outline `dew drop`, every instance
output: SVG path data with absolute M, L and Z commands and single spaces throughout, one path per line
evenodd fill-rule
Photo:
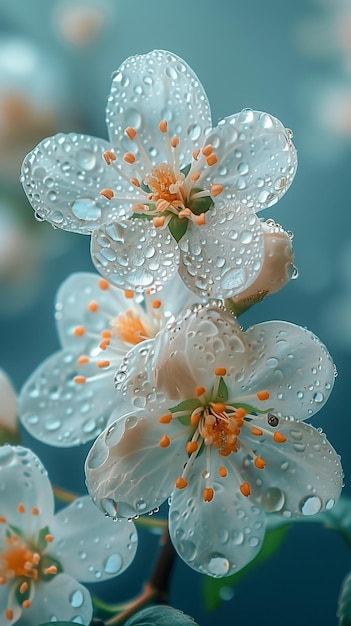
M 96 164 L 96 157 L 94 153 L 89 150 L 84 149 L 80 149 L 82 150 L 79 150 L 76 156 L 77 163 L 80 168 L 87 171 L 92 170 L 93 170 Z
M 75 608 L 78 608 L 82 606 L 84 599 L 83 594 L 81 590 L 77 590 L 72 593 L 69 598 L 71 606 Z
M 214 554 L 209 557 L 207 565 L 207 572 L 214 577 L 220 577 L 224 576 L 228 573 L 230 565 L 229 561 L 221 554 Z
M 101 210 L 94 200 L 87 198 L 79 198 L 73 203 L 71 208 L 72 212 L 77 218 L 82 220 L 93 221 L 98 220 L 101 216 Z
M 109 574 L 117 574 L 120 570 L 122 567 L 123 561 L 121 556 L 117 553 L 110 555 L 106 560 L 104 564 L 104 571 Z
M 316 403 L 320 403 L 324 401 L 324 397 L 323 393 L 319 392 L 317 392 L 313 395 L 313 399 Z
M 309 496 L 300 501 L 299 506 L 301 512 L 304 516 L 308 516 L 313 515 L 319 512 L 322 507 L 322 503 L 321 499 L 317 496 Z

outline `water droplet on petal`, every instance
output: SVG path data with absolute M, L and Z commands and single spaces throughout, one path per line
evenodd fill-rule
M 84 599 L 83 594 L 81 590 L 76 590 L 71 594 L 69 599 L 70 601 L 71 606 L 75 608 L 79 608 L 83 603 Z
M 117 574 L 120 570 L 122 567 L 123 561 L 121 556 L 117 553 L 110 555 L 106 560 L 104 564 L 104 571 L 109 574 Z
M 306 516 L 314 515 L 320 511 L 322 507 L 322 503 L 321 499 L 317 496 L 309 496 L 300 501 L 299 506 L 301 513 Z
M 224 576 L 228 573 L 230 565 L 229 561 L 221 554 L 214 554 L 209 557 L 207 565 L 207 572 L 211 575 L 215 577 L 220 577 Z
M 79 219 L 89 221 L 93 221 L 98 220 L 101 216 L 101 210 L 94 200 L 87 198 L 78 198 L 72 205 L 71 209 L 73 214 Z

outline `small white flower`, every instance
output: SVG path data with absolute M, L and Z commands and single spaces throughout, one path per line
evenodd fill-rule
M 194 304 L 194 296 L 176 276 L 168 284 L 160 297 L 149 294 L 138 298 L 131 292 L 123 292 L 95 273 L 77 273 L 72 275 L 61 285 L 56 298 L 56 322 L 62 349 L 41 363 L 26 382 L 20 393 L 19 402 L 19 418 L 31 435 L 44 442 L 56 446 L 73 446 L 94 439 L 114 417 L 114 410 L 121 410 L 122 404 L 114 386 L 114 375 L 127 351 L 136 344 L 153 337 L 174 315 L 178 316 L 183 309 Z
M 265 512 L 275 512 L 286 518 L 300 517 L 331 508 L 339 496 L 342 484 L 342 473 L 339 457 L 321 432 L 303 421 L 318 411 L 327 400 L 334 382 L 334 368 L 332 360 L 324 345 L 309 331 L 289 323 L 277 321 L 262 323 L 243 332 L 234 316 L 214 302 L 187 312 L 179 322 L 171 324 L 153 340 L 129 351 L 115 378 L 122 397 L 130 397 L 136 410 L 119 418 L 98 437 L 87 457 L 86 466 L 87 485 L 95 503 L 104 511 L 114 502 L 119 515 L 125 518 L 150 511 L 171 496 L 169 523 L 171 539 L 180 556 L 194 569 L 212 576 L 230 575 L 246 565 L 259 552 L 265 533 Z
M 167 51 L 156 50 L 147 54 L 129 57 L 114 74 L 106 111 L 109 142 L 80 134 L 60 134 L 42 141 L 24 160 L 21 179 L 26 193 L 38 217 L 66 230 L 92 234 L 92 258 L 99 272 L 119 287 L 142 292 L 149 289 L 158 290 L 178 271 L 185 284 L 202 298 L 213 296 L 228 298 L 247 288 L 261 271 L 264 243 L 262 224 L 255 212 L 273 205 L 288 189 L 295 175 L 297 161 L 290 131 L 269 114 L 249 109 L 223 119 L 213 128 L 207 96 L 195 73 L 182 59 Z
M 92 604 L 89 591 L 76 580 L 90 583 L 109 579 L 123 572 L 131 563 L 135 555 L 137 538 L 134 524 L 124 520 L 116 524 L 105 518 L 92 503 L 88 496 L 79 498 L 54 516 L 54 497 L 47 473 L 36 455 L 27 448 L 6 445 L 0 448 L 0 479 L 2 487 L 0 509 L 0 620 L 2 625 L 35 626 L 44 622 L 61 621 L 73 621 L 88 626 L 92 617 Z

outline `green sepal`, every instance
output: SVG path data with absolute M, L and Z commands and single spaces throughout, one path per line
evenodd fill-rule
M 254 415 L 265 414 L 269 413 L 274 410 L 273 409 L 272 407 L 267 409 L 261 410 L 256 407 L 253 406 L 246 403 L 236 403 L 238 402 L 231 403 L 229 400 L 228 404 L 235 407 L 236 408 L 243 408 L 246 412 L 248 416 L 251 415 L 256 416 Z
M 227 402 L 228 398 L 228 389 L 226 384 L 224 381 L 223 377 L 221 377 L 220 380 L 216 397 L 216 401 L 221 401 L 225 403 Z
M 38 537 L 37 546 L 40 552 L 47 546 L 47 541 L 46 543 L 45 536 L 48 534 L 50 534 L 49 528 L 50 527 L 46 526 L 42 528 L 41 528 L 38 534 Z
M 141 212 L 139 213 L 135 212 L 127 219 L 131 219 L 132 220 L 137 218 L 140 219 L 148 221 L 150 221 L 153 219 L 154 215 L 151 215 L 146 212 Z M 151 204 L 150 206 L 152 206 Z
M 194 410 L 203 404 L 196 398 L 190 398 L 192 399 L 185 400 L 181 402 L 177 405 L 169 409 L 172 414 L 173 414 L 179 411 L 187 411 L 188 415 L 181 416 L 176 418 L 184 425 L 189 425 L 189 420 L 191 415 Z
M 169 230 L 171 234 L 176 241 L 178 243 L 185 233 L 187 229 L 189 222 L 187 218 L 179 218 L 178 216 L 174 215 L 170 220 L 168 224 Z
M 249 572 L 272 556 L 282 545 L 285 539 L 289 526 L 285 525 L 271 530 L 267 530 L 261 550 L 254 559 L 238 572 L 230 576 L 220 578 L 204 577 L 203 594 L 205 606 L 208 611 L 216 611 L 222 601 L 221 591 L 223 588 L 228 589 L 234 589 L 236 586 Z
M 191 195 L 188 202 L 188 206 L 194 215 L 199 215 L 208 211 L 214 204 L 212 197 L 208 196 L 197 198 L 192 198 L 193 195 L 198 192 L 200 192 L 203 190 L 194 188 L 191 193 Z

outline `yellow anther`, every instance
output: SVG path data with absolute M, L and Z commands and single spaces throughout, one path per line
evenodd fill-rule
M 100 341 L 99 348 L 102 350 L 106 350 L 106 349 L 110 344 L 110 340 L 108 339 L 104 339 L 101 343 Z
M 199 386 L 195 388 L 195 395 L 198 397 L 202 395 L 206 392 L 206 388 L 202 386 Z
M 19 590 L 21 594 L 25 593 L 28 589 L 28 584 L 25 580 L 20 586 Z
M 205 502 L 209 502 L 213 500 L 214 496 L 214 492 L 213 488 L 204 488 L 203 493 L 203 498 Z
M 223 478 L 227 476 L 227 470 L 225 466 L 221 466 L 218 468 L 218 472 L 219 476 Z
M 23 503 L 19 503 L 17 507 L 17 512 L 20 513 L 24 513 L 25 511 L 25 507 Z
M 32 507 L 31 514 L 34 516 L 38 516 L 40 511 L 39 511 L 38 507 Z
M 162 304 L 161 300 L 157 299 L 156 299 L 152 301 L 152 308 L 157 309 L 159 309 L 162 305 Z
M 192 213 L 190 209 L 186 207 L 179 212 L 178 217 L 181 218 L 187 218 L 191 217 Z
M 100 278 L 102 279 L 99 279 L 98 285 L 101 290 L 107 290 L 109 288 L 109 284 L 107 280 Z
M 55 575 L 57 572 L 57 567 L 55 565 L 51 565 L 43 570 L 44 574 L 46 574 Z
M 25 608 L 29 608 L 31 607 L 31 603 L 29 599 L 27 599 L 22 602 L 22 607 Z
M 191 177 L 192 180 L 195 181 L 199 179 L 200 177 L 200 172 L 194 172 Z
M 196 426 L 199 422 L 201 414 L 199 412 L 197 413 L 193 412 L 191 415 L 190 419 L 190 423 L 192 426 Z
M 241 484 L 239 488 L 243 496 L 247 497 L 250 495 L 251 491 L 250 486 L 248 482 L 245 482 Z
M 162 133 L 166 133 L 168 128 L 168 125 L 166 120 L 161 120 L 159 123 L 159 129 Z
M 100 191 L 100 195 L 104 196 L 106 199 L 110 200 L 114 197 L 114 193 L 113 190 L 108 188 L 105 188 Z
M 263 432 L 261 429 L 254 426 L 251 429 L 251 433 L 255 436 L 260 436 L 264 433 Z
M 200 150 L 198 149 L 196 150 L 194 150 L 192 154 L 194 160 L 197 161 L 200 153 Z
M 54 536 L 51 534 L 49 533 L 45 535 L 45 540 L 47 543 L 51 543 L 54 539 Z
M 260 457 L 256 457 L 254 461 L 254 465 L 259 469 L 263 469 L 266 465 L 266 462 Z
M 218 196 L 223 190 L 223 185 L 217 184 L 213 184 L 211 187 L 211 196 L 214 197 Z
M 159 442 L 159 445 L 164 448 L 168 447 L 169 446 L 171 442 L 169 437 L 168 436 L 164 434 Z
M 157 216 L 153 218 L 153 224 L 155 227 L 156 228 L 161 227 L 164 225 L 165 221 L 165 217 L 163 216 Z
M 171 143 L 170 141 L 172 147 L 175 148 L 179 145 L 179 138 L 176 136 L 175 136 L 171 139 Z
M 97 367 L 101 369 L 106 368 L 108 368 L 110 365 L 110 361 L 106 360 L 104 361 L 98 361 L 96 365 L 97 365 Z
M 226 410 L 226 406 L 224 403 L 220 402 L 216 402 L 211 405 L 214 412 L 217 413 L 222 413 Z
M 172 413 L 166 413 L 168 414 L 161 415 L 159 418 L 159 422 L 165 424 L 167 424 L 171 422 L 172 420 Z
M 175 482 L 175 484 L 176 488 L 181 489 L 185 488 L 188 484 L 187 480 L 182 477 L 178 477 Z
M 116 156 L 111 150 L 107 150 L 102 155 L 107 165 L 110 165 L 112 161 L 114 161 L 116 160 Z
M 98 308 L 98 303 L 95 301 L 91 301 L 88 305 L 88 311 L 93 313 L 97 311 L 99 307 Z
M 74 382 L 78 384 L 82 384 L 86 383 L 87 380 L 86 377 L 82 376 L 75 376 L 73 380 L 74 380 Z
M 107 339 L 111 339 L 112 335 L 111 331 L 110 331 L 106 329 L 101 332 L 101 334 L 102 338 Z
M 134 296 L 134 291 L 130 290 L 124 290 L 124 294 L 125 298 L 130 299 L 132 299 Z
M 8 620 L 12 620 L 13 618 L 13 610 L 11 609 L 6 609 L 5 612 L 5 616 Z
M 126 152 L 123 156 L 123 160 L 127 163 L 132 164 L 134 163 L 136 159 L 134 154 L 130 152 Z
M 194 223 L 199 226 L 206 224 L 206 217 L 205 213 L 201 213 L 201 214 L 195 216 L 194 219 Z
M 125 133 L 131 140 L 135 139 L 137 133 L 135 129 L 132 127 L 128 127 L 125 129 Z
M 256 394 L 258 399 L 261 401 L 265 401 L 265 400 L 269 399 L 270 395 L 268 391 L 267 390 L 263 390 L 261 391 L 260 391 Z
M 198 445 L 197 442 L 193 441 L 194 442 L 190 441 L 191 442 L 187 442 L 186 449 L 186 450 L 188 454 L 192 454 L 194 452 L 198 449 Z
M 210 156 L 213 152 L 213 146 L 211 144 L 207 144 L 202 150 L 202 154 L 206 157 Z
M 219 367 L 214 370 L 214 374 L 217 376 L 221 376 L 222 377 L 226 375 L 227 373 L 227 372 L 226 368 L 222 367 Z
M 279 431 L 275 431 L 273 435 L 273 437 L 274 441 L 278 443 L 282 443 L 286 442 L 287 438 L 280 432 Z
M 2 516 L 0 516 L 0 523 L 7 523 L 7 518 L 6 518 Z
M 132 206 L 132 212 L 140 213 L 145 211 L 145 205 L 144 205 L 140 203 L 137 203 Z
M 78 337 L 83 336 L 85 334 L 85 330 L 84 326 L 78 326 L 73 330 L 73 334 Z
M 213 153 L 211 153 L 207 158 L 206 156 L 206 161 L 208 166 L 212 166 L 217 163 L 217 158 L 215 154 Z
M 136 178 L 134 177 L 130 179 L 130 183 L 134 186 L 139 188 L 140 186 L 140 181 Z
M 236 408 L 234 417 L 237 419 L 243 419 L 247 413 L 245 409 L 241 407 L 237 407 L 239 408 Z

